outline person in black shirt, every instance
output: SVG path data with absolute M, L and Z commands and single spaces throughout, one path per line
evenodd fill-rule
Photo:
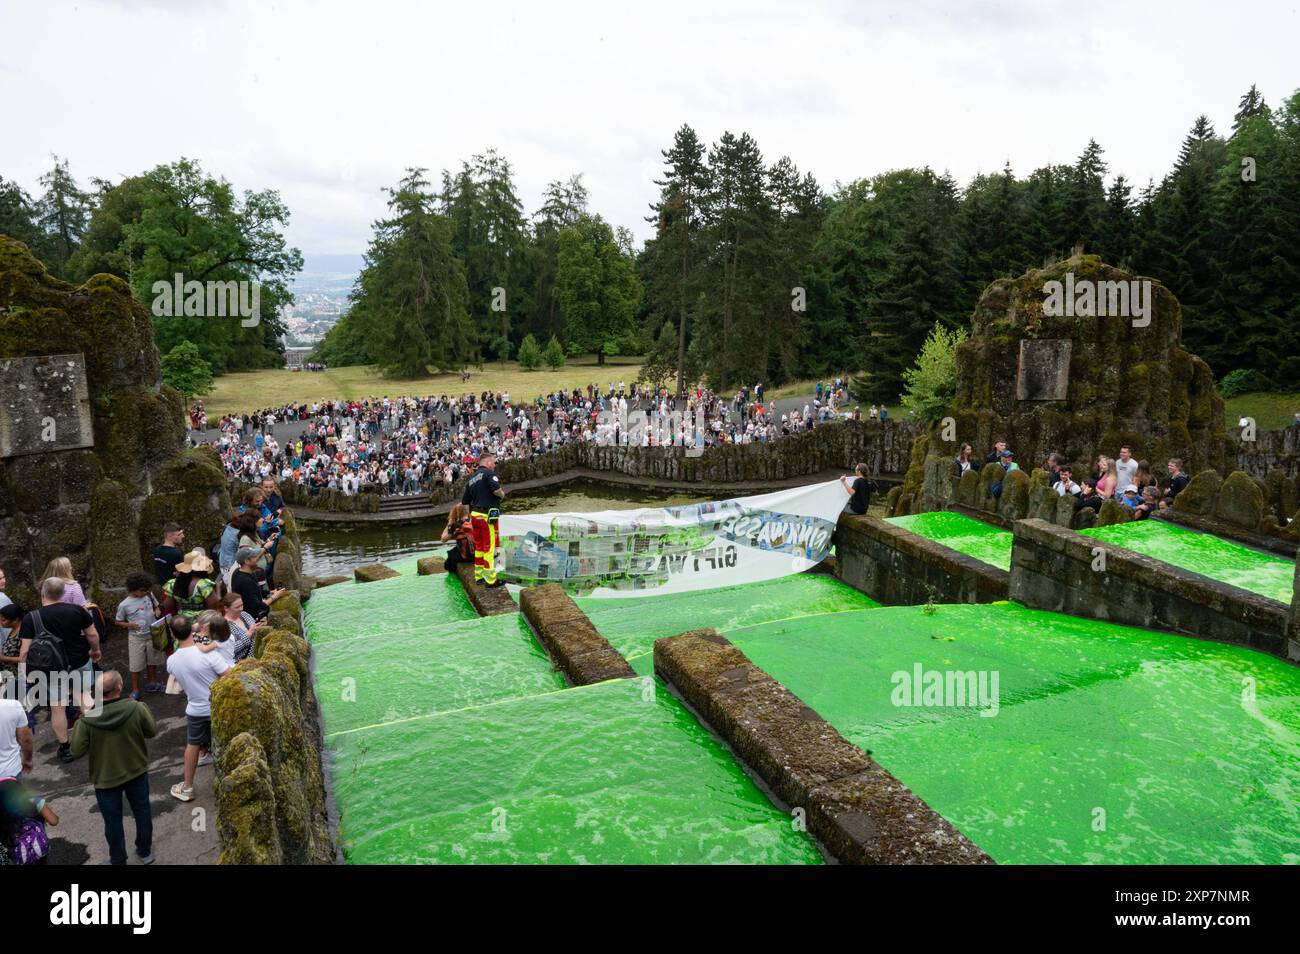
M 34 617 L 39 616 L 42 630 L 61 641 L 67 657 L 67 670 L 43 674 L 48 679 L 48 696 L 51 725 L 59 742 L 58 757 L 61 762 L 71 762 L 75 758 L 70 754 L 67 706 L 74 703 L 74 696 L 91 688 L 93 677 L 93 664 L 101 658 L 100 636 L 91 616 L 84 607 L 61 602 L 64 592 L 64 582 L 55 576 L 43 580 L 41 587 L 42 607 L 24 616 L 20 632 L 20 665 L 25 664 L 33 641 L 38 634 Z
M 879 490 L 878 485 L 866 476 L 867 471 L 866 464 L 858 463 L 854 469 L 854 478 L 851 484 L 848 476 L 841 476 L 840 481 L 842 486 L 849 495 L 848 508 L 854 515 L 862 515 L 866 513 L 870 505 L 871 495 Z
M 185 533 L 178 523 L 168 522 L 163 527 L 163 543 L 156 547 L 153 554 L 156 577 L 159 585 L 164 585 L 175 576 L 175 567 L 185 558 L 180 547 L 184 540 Z
M 1002 463 L 1002 454 L 1007 448 L 1007 442 L 1004 440 L 997 440 L 994 445 L 994 449 L 986 458 L 986 463 Z
M 1162 510 L 1172 505 L 1174 498 L 1186 487 L 1190 480 L 1183 470 L 1183 463 L 1181 459 L 1175 458 L 1167 461 L 1167 467 L 1170 475 L 1167 487 L 1161 505 Z
M 265 620 L 269 614 L 270 608 L 268 604 L 278 599 L 284 592 L 283 588 L 271 591 L 267 598 L 263 599 L 260 585 L 256 577 L 257 563 L 263 553 L 260 549 L 251 547 L 240 548 L 236 555 L 237 569 L 232 573 L 230 588 L 243 599 L 245 612 L 249 613 L 255 620 Z
M 471 522 L 475 551 L 474 580 L 488 586 L 499 586 L 496 574 L 495 561 L 495 551 L 497 543 L 497 520 L 499 516 L 498 503 L 506 494 L 495 471 L 495 454 L 489 451 L 480 456 L 478 468 L 467 484 L 461 503 L 469 506 L 471 513 Z

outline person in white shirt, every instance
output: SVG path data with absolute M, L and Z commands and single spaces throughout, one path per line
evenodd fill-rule
M 10 777 L 17 778 L 25 771 L 31 772 L 33 764 L 33 734 L 29 726 L 27 712 L 22 702 L 13 698 L 0 696 L 0 778 Z
M 173 627 L 173 635 L 178 641 L 179 648 L 167 661 L 167 671 L 177 680 L 187 697 L 186 715 L 187 723 L 186 747 L 184 753 L 184 780 L 171 787 L 170 794 L 184 803 L 194 799 L 193 783 L 201 758 L 211 750 L 211 724 L 210 691 L 213 683 L 231 669 L 231 664 L 223 654 L 215 652 L 205 652 L 194 642 L 194 634 L 188 625 L 182 627 L 178 625 Z
M 1135 481 L 1138 465 L 1138 461 L 1131 456 L 1131 449 L 1126 445 L 1120 448 L 1118 459 L 1114 462 L 1118 476 L 1117 487 L 1124 488 Z
M 1060 497 L 1071 495 L 1077 496 L 1081 493 L 1081 489 L 1077 483 L 1073 482 L 1071 469 L 1068 467 L 1062 467 L 1059 471 L 1059 479 L 1052 487 Z

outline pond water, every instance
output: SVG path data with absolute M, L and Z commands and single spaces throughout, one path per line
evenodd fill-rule
M 358 565 L 379 562 L 390 564 L 441 549 L 438 539 L 446 524 L 445 515 L 412 524 L 375 523 L 348 527 L 328 524 L 303 525 L 302 532 L 303 573 L 314 576 L 349 574 Z M 582 479 L 538 491 L 508 495 L 503 508 L 505 513 L 575 512 L 672 506 L 700 502 L 711 497 L 670 491 L 660 491 Z

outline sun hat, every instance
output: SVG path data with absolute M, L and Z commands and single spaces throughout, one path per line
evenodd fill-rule
M 1128 493 L 1132 492 L 1134 493 L 1138 492 L 1138 487 L 1134 484 L 1130 484 L 1125 487 L 1124 493 Z
M 213 563 L 201 548 L 195 548 L 185 555 L 184 560 L 175 567 L 178 572 L 188 573 L 193 571 L 204 572 L 210 572 L 213 568 Z

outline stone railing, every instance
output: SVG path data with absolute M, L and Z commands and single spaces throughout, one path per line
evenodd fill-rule
M 888 421 L 884 423 L 846 421 L 823 425 L 811 431 L 766 443 L 713 446 L 692 457 L 681 447 L 646 448 L 580 443 L 566 445 L 530 460 L 518 459 L 499 461 L 498 472 L 506 485 L 544 479 L 579 468 L 641 478 L 689 484 L 739 484 L 786 480 L 834 469 L 848 470 L 857 463 L 864 463 L 871 473 L 900 474 L 907 469 L 913 441 L 920 431 L 908 421 Z M 378 487 L 364 483 L 359 493 L 350 496 L 328 488 L 312 496 L 303 485 L 284 482 L 280 492 L 288 505 L 335 513 L 377 513 L 381 508 Z M 451 485 L 440 485 L 423 498 L 432 506 L 460 500 L 467 477 Z M 245 481 L 231 478 L 231 498 L 238 501 L 249 486 Z

